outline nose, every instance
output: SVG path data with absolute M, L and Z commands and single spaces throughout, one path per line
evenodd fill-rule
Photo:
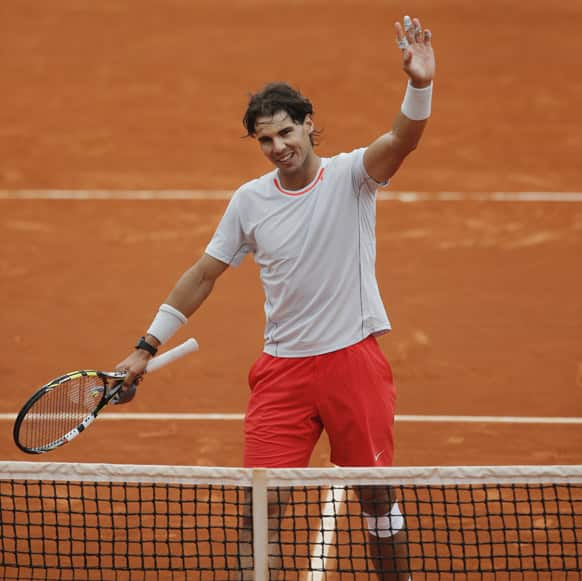
M 285 145 L 284 141 L 280 138 L 276 137 L 273 141 L 273 149 L 275 153 L 279 153 L 285 149 Z

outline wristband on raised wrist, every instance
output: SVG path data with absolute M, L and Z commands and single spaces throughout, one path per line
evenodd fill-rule
M 431 110 L 433 83 L 426 87 L 422 88 L 415 88 L 409 80 L 401 108 L 402 113 L 409 119 L 418 121 L 427 119 L 431 115 Z

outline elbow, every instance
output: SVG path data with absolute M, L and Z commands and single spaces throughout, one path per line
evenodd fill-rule
M 415 139 L 413 140 L 409 140 L 402 143 L 401 148 L 402 159 L 403 159 L 409 155 L 414 151 L 416 150 L 419 144 L 419 139 Z
M 414 126 L 412 130 L 404 131 L 394 131 L 395 149 L 399 152 L 403 159 L 417 148 L 420 142 L 423 132 L 424 125 L 420 126 Z

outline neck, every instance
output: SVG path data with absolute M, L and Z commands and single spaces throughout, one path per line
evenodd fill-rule
M 308 156 L 302 166 L 294 172 L 284 173 L 279 168 L 278 175 L 279 181 L 282 187 L 288 190 L 299 190 L 310 184 L 315 178 L 320 166 L 320 157 L 313 153 L 309 156 Z

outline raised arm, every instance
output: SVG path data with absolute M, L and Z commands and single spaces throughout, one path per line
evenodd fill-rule
M 199 308 L 211 292 L 218 277 L 228 268 L 228 264 L 220 261 L 208 255 L 204 254 L 198 261 L 181 276 L 165 300 L 144 337 L 146 343 L 156 348 L 169 339 L 180 326 Z M 127 376 L 124 383 L 129 386 L 144 373 L 147 363 L 153 355 L 144 349 L 136 349 L 125 359 L 117 365 L 117 370 L 127 370 Z M 129 401 L 132 395 L 128 394 L 126 399 L 122 398 L 122 402 Z
M 418 18 L 411 19 L 407 15 L 404 19 L 404 26 L 397 21 L 394 26 L 398 45 L 402 52 L 403 69 L 408 76 L 409 80 L 401 110 L 397 115 L 390 131 L 377 138 L 367 149 L 364 156 L 364 163 L 368 174 L 378 182 L 385 182 L 397 171 L 405 157 L 415 149 L 421 137 L 429 116 L 432 93 L 432 84 L 435 72 L 435 60 L 431 41 L 432 35 L 429 29 L 423 29 Z

